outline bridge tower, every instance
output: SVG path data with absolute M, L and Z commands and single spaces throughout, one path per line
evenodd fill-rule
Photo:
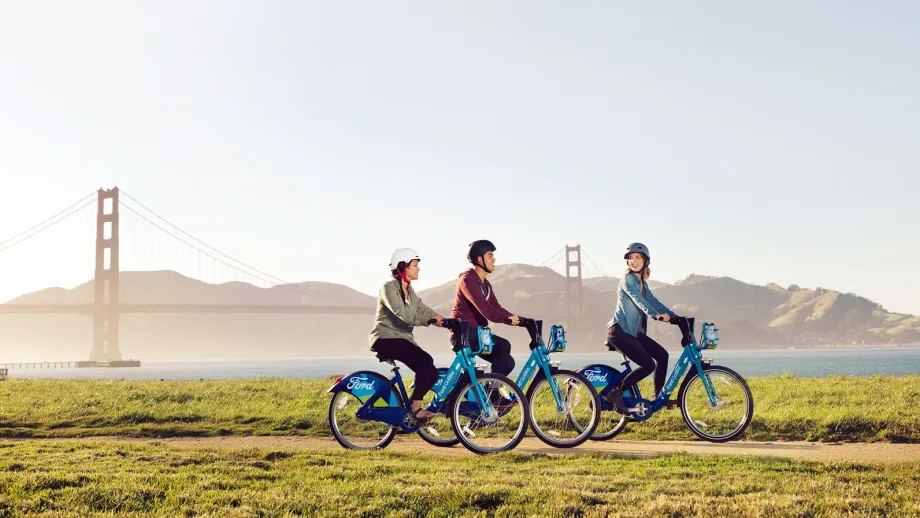
M 95 269 L 94 282 L 94 304 L 93 319 L 94 323 L 93 346 L 90 361 L 121 360 L 118 343 L 120 307 L 119 270 L 119 220 L 118 187 L 110 189 L 99 189 L 98 198 Z M 106 212 L 106 200 L 111 200 L 110 211 Z
M 579 337 L 581 331 L 583 314 L 582 277 L 581 248 L 579 243 L 574 246 L 566 246 L 566 313 L 567 325 L 572 332 L 573 338 Z

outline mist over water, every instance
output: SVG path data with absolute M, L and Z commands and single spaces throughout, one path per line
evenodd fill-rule
M 272 377 L 299 379 L 321 378 L 366 369 L 389 375 L 389 365 L 380 362 L 371 354 L 346 358 L 308 358 L 277 360 L 160 362 L 146 362 L 139 368 L 27 369 L 13 369 L 9 371 L 9 378 L 33 378 L 72 379 L 80 378 L 124 380 L 195 380 L 238 379 Z M 837 349 L 782 350 L 708 351 L 703 356 L 714 358 L 714 363 L 730 367 L 746 377 L 760 377 L 788 373 L 798 377 L 823 377 L 833 375 L 867 376 L 874 375 L 905 375 L 920 374 L 920 346 L 905 347 Z M 619 353 L 583 354 L 552 354 L 552 359 L 562 361 L 561 368 L 576 369 L 595 362 L 618 366 L 624 359 Z M 527 358 L 527 354 L 515 354 L 516 366 L 511 378 L 515 378 Z M 438 367 L 448 367 L 453 360 L 453 356 L 435 356 L 435 362 Z M 671 355 L 669 368 L 673 366 L 679 355 L 680 351 L 669 351 Z M 412 376 L 411 370 L 399 363 L 403 376 Z

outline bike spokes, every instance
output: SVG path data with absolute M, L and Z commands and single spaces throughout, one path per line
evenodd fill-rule
M 335 437 L 342 446 L 352 449 L 373 449 L 385 447 L 392 440 L 396 433 L 395 429 L 386 423 L 379 421 L 361 419 L 356 416 L 357 411 L 363 404 L 359 399 L 349 392 L 342 391 L 334 394 L 329 409 L 329 419 L 332 431 Z
M 469 382 L 458 392 L 463 395 L 456 399 L 451 408 L 454 431 L 467 448 L 477 453 L 491 453 L 505 451 L 515 447 L 525 435 L 529 419 L 529 411 L 524 395 L 518 387 L 506 377 L 491 373 L 479 376 L 477 380 L 478 390 Z M 491 404 L 485 405 L 474 394 L 484 395 Z
M 711 441 L 724 441 L 734 439 L 741 434 L 750 422 L 752 415 L 753 403 L 751 393 L 745 381 L 733 371 L 725 367 L 711 366 L 705 372 L 716 395 L 716 405 L 712 404 L 703 380 L 697 374 L 690 380 L 681 399 L 682 413 L 686 423 L 697 436 Z
M 568 447 L 583 443 L 594 431 L 597 415 L 600 411 L 594 389 L 588 381 L 572 372 L 558 371 L 550 379 L 540 378 L 529 392 L 529 401 L 533 428 L 538 437 L 548 444 L 558 447 Z M 553 383 L 558 387 L 558 391 L 553 390 Z
M 454 432 L 449 417 L 447 413 L 448 409 L 446 404 L 440 405 L 440 413 L 435 417 L 422 423 L 419 428 L 418 433 L 425 441 L 433 445 L 438 446 L 447 447 L 456 445 L 459 441 Z M 422 408 L 433 411 L 433 402 L 436 396 L 435 391 L 429 391 L 422 401 Z

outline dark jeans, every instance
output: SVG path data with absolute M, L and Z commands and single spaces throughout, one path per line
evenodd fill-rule
M 514 370 L 515 365 L 515 361 L 511 355 L 511 345 L 508 340 L 494 334 L 492 336 L 493 345 L 492 352 L 488 354 L 477 356 L 492 364 L 491 372 L 501 374 L 507 376 Z M 468 332 L 468 339 L 470 348 L 475 351 L 480 347 L 477 330 L 474 328 Z M 452 341 L 455 345 L 456 339 L 452 337 Z
M 406 340 L 399 338 L 382 338 L 376 340 L 371 349 L 385 357 L 402 362 L 412 370 L 416 375 L 413 392 L 410 396 L 412 400 L 422 400 L 427 392 L 434 386 L 438 378 L 438 372 L 431 355 L 416 345 Z
M 637 364 L 638 368 L 632 371 L 621 382 L 622 388 L 627 388 L 639 382 L 653 372 L 655 373 L 654 379 L 655 397 L 662 390 L 665 383 L 669 356 L 667 351 L 658 343 L 643 333 L 639 333 L 638 337 L 633 337 L 621 329 L 616 323 L 612 328 L 608 328 L 607 340 L 611 343 L 633 362 Z

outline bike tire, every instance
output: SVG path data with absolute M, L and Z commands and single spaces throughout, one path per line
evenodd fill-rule
M 375 446 L 362 448 L 358 447 L 347 440 L 337 425 L 337 421 L 335 417 L 335 408 L 339 396 L 344 395 L 350 397 L 354 397 L 350 393 L 342 391 L 334 393 L 329 405 L 328 416 L 328 422 L 334 438 L 343 448 L 354 450 L 374 450 L 386 448 L 390 444 L 397 434 L 397 428 L 391 426 L 381 440 L 377 442 Z M 397 399 L 401 406 L 405 406 L 400 393 L 395 392 Z
M 585 376 L 572 370 L 558 369 L 551 372 L 553 381 L 549 381 L 542 373 L 531 383 L 526 394 L 529 405 L 530 421 L 530 426 L 536 436 L 545 443 L 551 446 L 559 448 L 571 448 L 582 444 L 591 438 L 600 421 L 601 415 L 600 399 L 594 387 Z M 577 438 L 571 441 L 561 441 L 550 436 L 543 432 L 536 422 L 535 413 L 533 406 L 533 395 L 540 386 L 545 383 L 553 383 L 556 375 L 568 376 L 582 385 L 586 392 L 592 399 L 591 403 L 594 409 L 594 415 L 588 426 L 584 428 L 570 419 L 568 421 L 580 434 Z M 565 397 L 568 397 L 567 391 L 563 391 L 559 386 Z
M 713 372 L 721 372 L 735 379 L 740 384 L 745 395 L 745 416 L 739 427 L 727 435 L 718 437 L 706 434 L 695 425 L 687 410 L 687 389 L 693 381 L 699 377 L 699 373 L 694 369 L 685 377 L 679 392 L 678 401 L 683 419 L 688 428 L 698 437 L 709 442 L 722 443 L 737 439 L 746 431 L 752 421 L 754 408 L 753 395 L 745 379 L 735 371 L 727 367 L 716 365 L 704 365 L 702 370 L 706 373 Z
M 500 448 L 488 449 L 481 448 L 469 441 L 463 431 L 463 426 L 460 421 L 459 409 L 465 398 L 459 396 L 472 389 L 473 383 L 468 379 L 462 386 L 458 384 L 457 396 L 452 398 L 449 411 L 452 427 L 457 438 L 467 449 L 477 454 L 483 455 L 493 453 L 498 453 L 514 449 L 525 437 L 530 423 L 529 404 L 525 395 L 515 382 L 506 376 L 494 373 L 485 373 L 477 376 L 478 381 L 494 380 L 503 383 L 513 393 L 524 413 L 521 424 L 510 442 Z

